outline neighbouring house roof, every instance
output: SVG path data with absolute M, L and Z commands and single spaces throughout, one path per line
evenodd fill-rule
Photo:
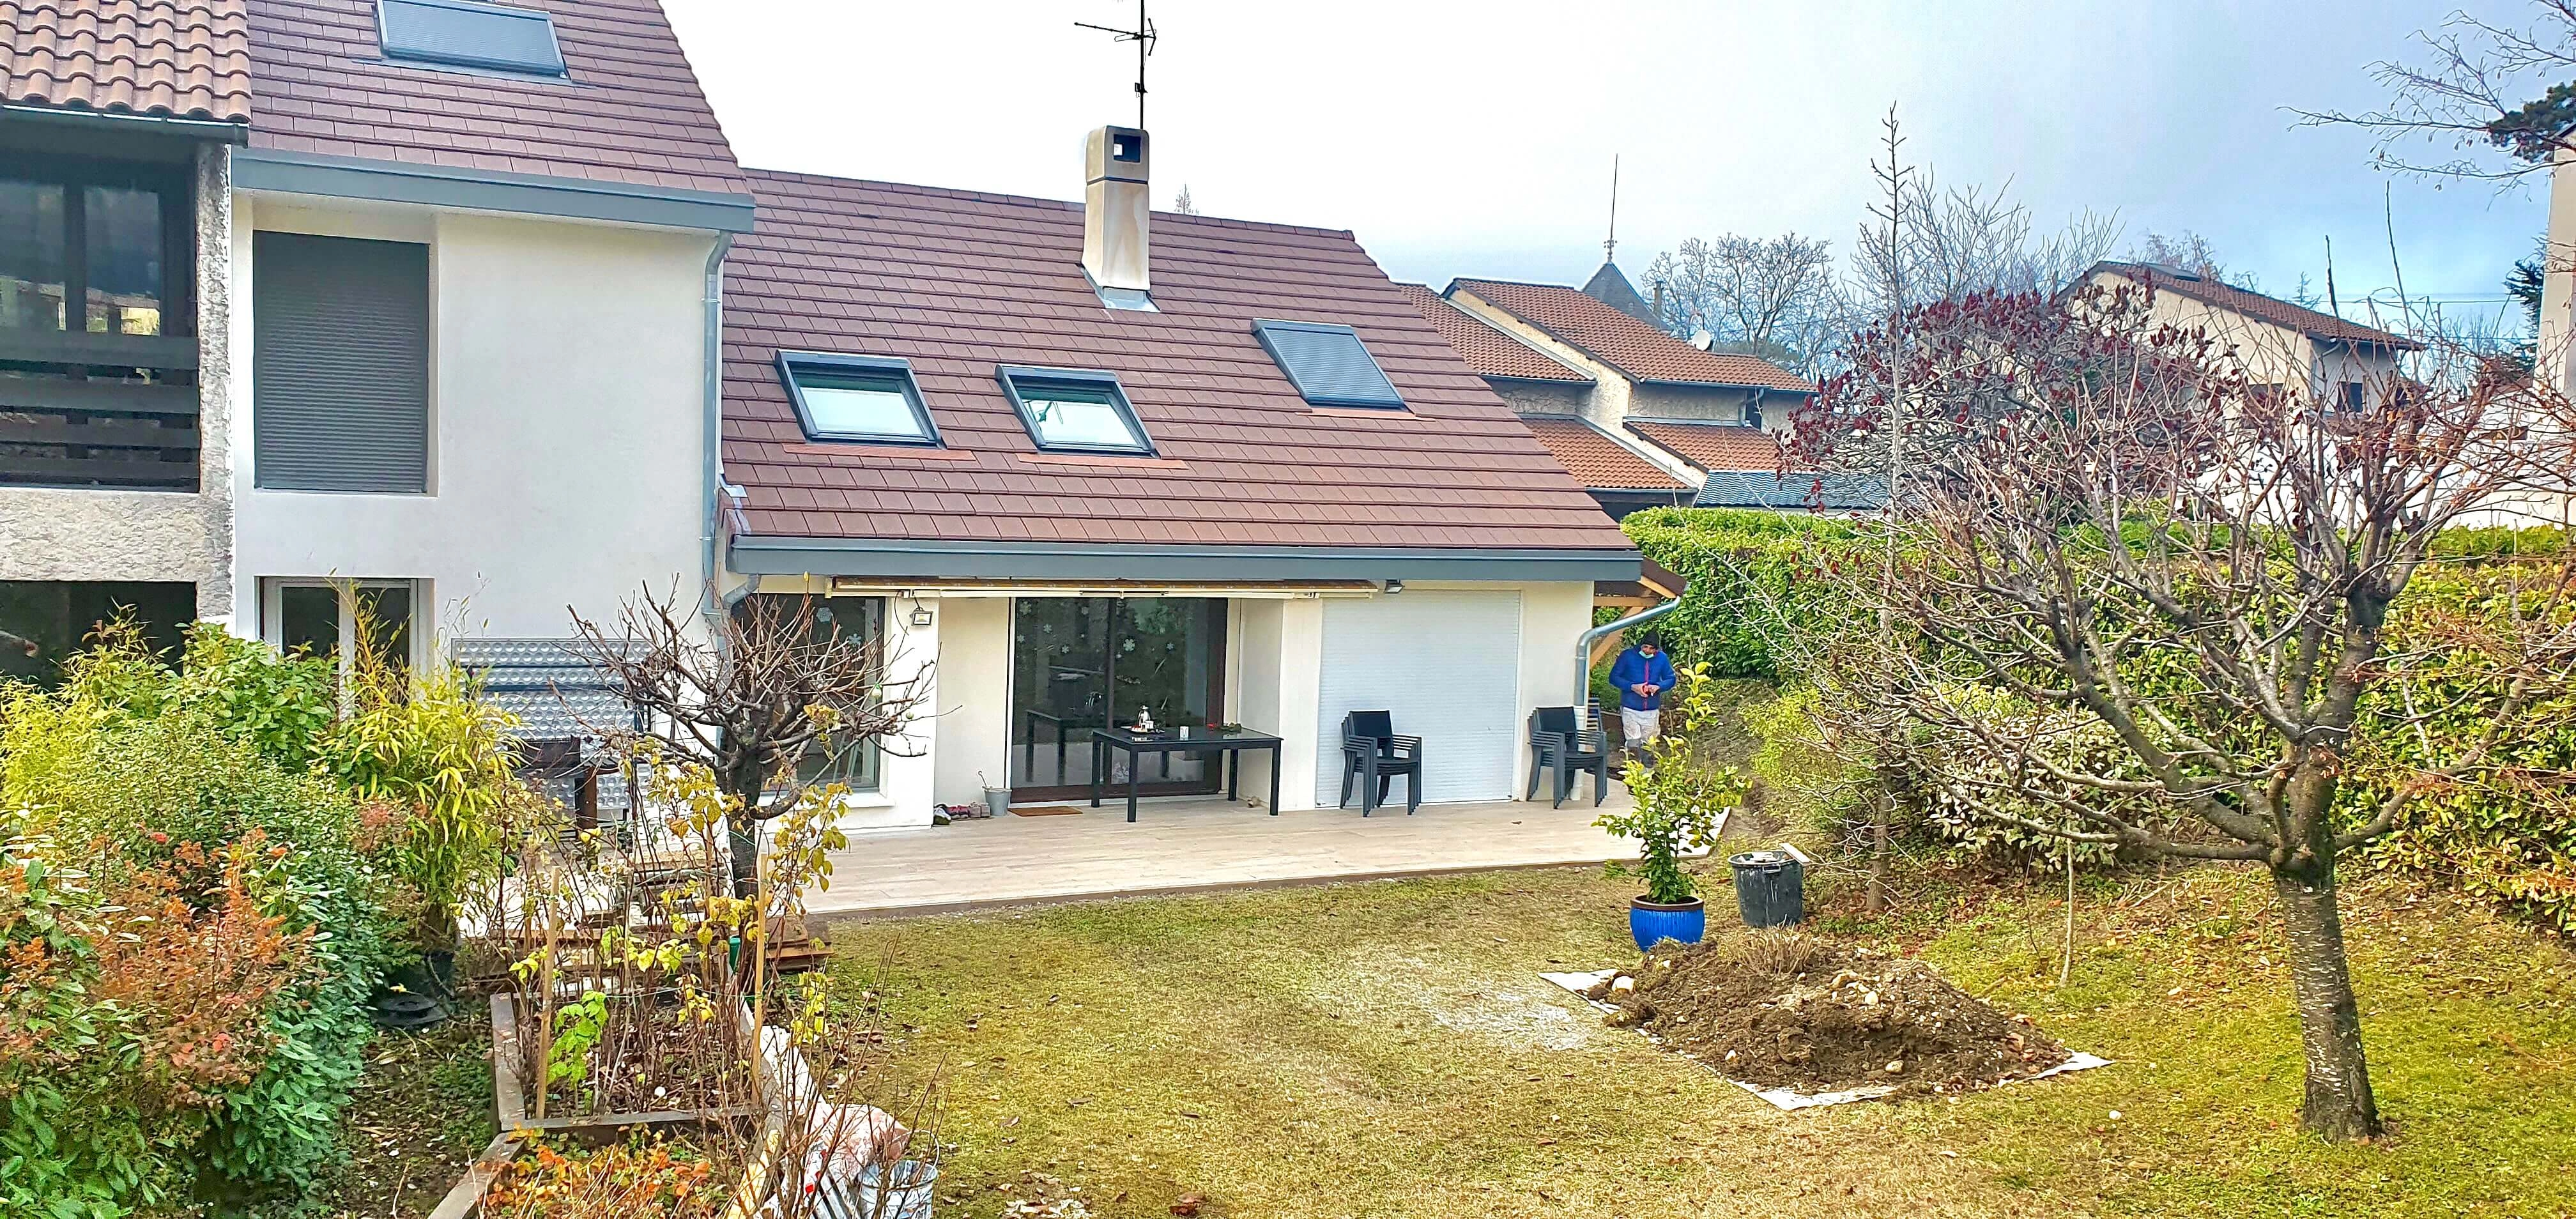
M 2420 350 L 2421 342 L 2266 295 L 2168 267 L 2137 263 L 2105 261 L 2096 263 L 2083 279 L 2087 281 L 2106 273 L 2247 317 L 2321 340 L 2381 346 L 2404 350 Z
M 549 13 L 568 72 L 563 79 L 390 61 L 382 53 L 375 0 L 248 0 L 250 64 L 260 106 L 248 140 L 254 151 L 393 162 L 444 169 L 583 180 L 634 188 L 739 195 L 745 191 L 743 176 L 670 26 L 656 0 L 511 0 L 512 5 Z
M 1582 288 L 1583 293 L 1649 325 L 1658 325 L 1652 306 L 1641 296 L 1613 261 L 1606 260 Z
M 1813 394 L 1817 387 L 1786 370 L 1754 356 L 1703 351 L 1578 290 L 1569 287 L 1485 279 L 1454 279 L 1449 292 L 1466 291 L 1637 381 L 1719 385 Z
M 1473 370 L 1489 378 L 1591 385 L 1594 379 L 1446 300 L 1424 284 L 1398 283 L 1397 288 L 1444 337 Z
M 1588 489 L 1669 491 L 1692 485 L 1663 470 L 1587 420 L 1572 416 L 1522 415 L 1522 422 L 1574 477 Z
M 252 117 L 252 71 L 245 0 L 0 0 L 0 104 L 43 106 L 115 114 L 245 123 Z
M 1884 486 L 1875 480 L 1846 475 L 1782 474 L 1770 471 L 1744 470 L 1713 470 L 1693 502 L 1693 507 L 1770 508 L 1806 508 L 1828 511 L 1876 510 L 1886 501 Z
M 1756 471 L 1768 474 L 1780 468 L 1780 438 L 1762 429 L 1744 425 L 1653 420 L 1630 418 L 1623 423 L 1627 430 L 1703 471 Z
M 1067 202 L 751 170 L 761 225 L 735 245 L 728 266 L 723 460 L 728 479 L 743 488 L 732 551 L 738 571 L 789 553 L 880 554 L 897 549 L 1055 556 L 1149 547 L 1224 555 L 1303 548 L 1579 551 L 1580 561 L 1636 562 L 1626 537 L 1346 232 L 1157 213 L 1152 216 L 1153 312 L 1106 310 L 1082 272 L 1083 209 Z M 937 448 L 808 443 L 774 364 L 781 349 L 907 359 L 943 442 Z M 1112 371 L 1158 451 L 1150 458 L 1040 452 L 996 379 L 1001 364 Z M 1315 408 L 1307 403 L 1258 340 L 1252 322 L 1265 318 L 1351 325 L 1407 404 L 1400 410 Z

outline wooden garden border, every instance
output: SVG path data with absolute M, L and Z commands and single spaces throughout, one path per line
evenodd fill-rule
M 532 1135 L 559 1133 L 599 1146 L 616 1141 L 625 1131 L 639 1127 L 691 1126 L 744 1120 L 760 1115 L 758 1107 L 737 1106 L 711 1111 L 677 1110 L 528 1118 L 524 1085 L 520 1074 L 515 1001 L 508 993 L 490 996 L 493 1041 L 492 1056 L 496 1118 L 500 1130 L 426 1219 L 468 1219 L 475 1214 L 485 1192 Z M 755 1029 L 756 1069 L 767 1072 L 767 1055 L 758 1049 Z

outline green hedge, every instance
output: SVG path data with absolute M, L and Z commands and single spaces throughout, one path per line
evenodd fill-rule
M 1652 629 L 1682 664 L 1707 663 L 1715 676 L 1775 678 L 1791 676 L 1795 665 L 1785 653 L 1773 605 L 1786 610 L 1790 622 L 1823 621 L 1840 614 L 1814 579 L 1830 564 L 1876 561 L 1878 550 L 1851 521 L 1796 511 L 1677 508 L 1653 508 L 1629 515 L 1621 525 L 1645 556 L 1689 581 L 1680 608 L 1655 623 Z
M 2361 858 L 2376 867 L 2445 880 L 2518 915 L 2576 933 L 2576 698 L 2563 694 L 2528 709 L 2488 766 L 2418 796 L 2407 806 L 2395 831 L 2365 846 Z M 2391 618 L 2387 653 L 2415 657 L 2412 708 L 2391 685 L 2375 691 L 2362 710 L 2395 725 L 2429 714 L 2422 735 L 2411 729 L 2368 733 L 2344 793 L 2348 821 L 2362 821 L 2403 778 L 2466 756 L 2494 721 L 2506 697 L 2506 686 L 2478 645 L 2490 634 L 2480 628 L 2517 602 L 2527 609 L 2536 600 L 2528 584 L 2552 578 L 2546 570 L 2525 570 L 2518 591 L 2516 564 L 2492 562 L 2429 566 L 2415 577 Z M 2444 541 L 2450 554 L 2485 555 L 2552 553 L 2561 539 L 2556 530 L 2528 530 L 2518 544 L 2492 530 L 2475 530 Z

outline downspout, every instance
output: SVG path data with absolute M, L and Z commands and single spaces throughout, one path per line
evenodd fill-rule
M 1589 703 L 1592 644 L 1605 636 L 1658 619 L 1676 610 L 1681 605 L 1682 593 L 1677 592 L 1662 603 L 1606 624 L 1591 628 L 1580 636 L 1576 647 L 1578 676 L 1576 691 L 1577 707 Z
M 732 243 L 731 233 L 718 233 L 707 261 L 704 282 L 704 347 L 702 377 L 703 409 L 703 502 L 702 535 L 703 559 L 702 602 L 706 616 L 719 624 L 740 597 L 720 594 L 721 497 L 726 491 L 721 470 L 722 321 L 723 264 Z

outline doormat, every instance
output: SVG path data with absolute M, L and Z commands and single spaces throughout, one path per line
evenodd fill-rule
M 1056 804 L 1024 807 L 1017 805 L 1010 806 L 1009 810 L 1014 816 L 1031 817 L 1071 815 L 1080 814 L 1086 810 L 1072 805 Z
M 1880 1099 L 1898 1090 L 1895 1086 L 1870 1086 L 1825 1093 L 1803 1093 L 1784 1087 L 1767 1088 L 1728 1077 L 1716 1067 L 1686 1053 L 1679 1055 L 1704 1067 L 1727 1082 L 1784 1111 Z M 1586 1004 L 1606 1014 L 1617 1010 L 1614 1004 L 1588 998 L 1584 992 L 1621 971 L 1615 968 L 1589 972 L 1540 972 L 1542 978 L 1583 1000 Z M 2002 1082 L 1998 1087 L 2111 1065 L 2111 1060 L 2073 1050 L 2067 1062 L 2029 1076 Z M 1639 1034 L 1660 1043 L 1653 1035 L 1640 1028 Z

